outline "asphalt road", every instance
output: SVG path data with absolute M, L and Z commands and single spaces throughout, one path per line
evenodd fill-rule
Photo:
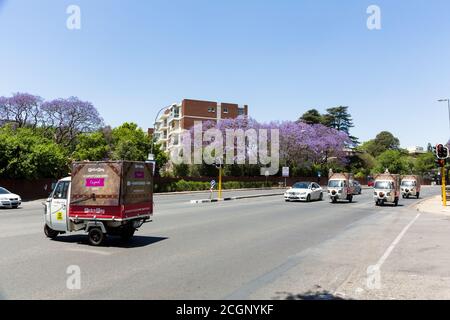
M 143 226 L 129 244 L 122 244 L 118 238 L 110 238 L 104 247 L 90 247 L 84 234 L 63 235 L 52 241 L 43 235 L 43 208 L 40 202 L 24 203 L 22 208 L 17 210 L 0 210 L 0 297 L 6 299 L 235 299 L 271 298 L 282 299 L 329 285 L 334 289 L 345 290 L 345 284 L 355 267 L 356 258 L 348 255 L 359 250 L 375 262 L 406 223 L 404 219 L 414 216 L 416 199 L 401 200 L 399 207 L 374 207 L 371 190 L 365 190 L 352 204 L 344 203 L 332 204 L 327 201 L 307 203 L 286 203 L 281 196 L 266 197 L 214 203 L 190 204 L 188 200 L 205 198 L 205 194 L 173 196 L 156 196 L 154 221 Z M 72 290 L 67 288 L 68 266 L 78 266 L 81 271 L 81 289 Z M 370 235 L 370 242 L 374 247 L 369 250 L 362 249 L 358 242 L 349 241 L 348 237 L 366 237 Z M 335 255 L 340 259 L 335 265 L 317 257 L 331 249 L 329 257 Z M 439 194 L 439 188 L 423 188 L 423 197 Z M 384 234 L 370 233 L 372 229 L 381 225 L 386 229 Z M 255 191 L 233 192 L 233 195 L 259 193 Z M 301 265 L 304 270 L 296 272 Z

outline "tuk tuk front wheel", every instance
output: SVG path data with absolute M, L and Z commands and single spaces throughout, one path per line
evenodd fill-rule
M 59 232 L 54 230 L 47 226 L 49 225 L 45 224 L 44 228 L 44 232 L 47 238 L 54 239 L 58 236 Z
M 88 233 L 88 236 L 89 244 L 93 246 L 100 246 L 103 242 L 105 239 L 105 235 L 100 228 L 91 228 Z

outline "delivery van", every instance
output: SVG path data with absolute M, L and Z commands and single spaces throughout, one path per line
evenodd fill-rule
M 116 161 L 105 161 L 103 162 L 73 162 L 71 176 L 59 180 L 45 203 L 45 219 L 44 232 L 47 237 L 53 239 L 61 234 L 79 231 L 87 232 L 89 243 L 95 246 L 101 245 L 108 234 L 119 236 L 124 240 L 128 240 L 132 238 L 135 232 L 143 223 L 150 222 L 153 214 L 153 189 L 152 164 L 144 162 Z

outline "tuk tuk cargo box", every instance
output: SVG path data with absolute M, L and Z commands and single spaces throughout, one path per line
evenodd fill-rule
M 122 221 L 136 218 L 140 216 L 151 215 L 153 211 L 153 192 L 152 175 L 153 169 L 151 163 L 124 161 L 101 161 L 97 162 L 74 162 L 72 167 L 71 182 L 70 204 L 69 215 L 70 219 L 88 219 Z

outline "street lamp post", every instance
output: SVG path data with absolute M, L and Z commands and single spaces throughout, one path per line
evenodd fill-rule
M 450 125 L 450 99 L 448 98 L 446 99 L 441 99 L 437 101 L 440 102 L 447 102 L 448 106 L 449 116 L 449 127 Z
M 153 155 L 154 144 L 155 138 L 154 140 L 156 128 L 156 123 L 160 114 L 163 110 L 167 109 L 169 107 L 162 107 L 158 112 L 155 118 L 153 125 L 153 133 L 151 139 L 151 145 L 149 157 L 153 157 L 152 161 L 153 159 L 154 161 L 154 153 Z

